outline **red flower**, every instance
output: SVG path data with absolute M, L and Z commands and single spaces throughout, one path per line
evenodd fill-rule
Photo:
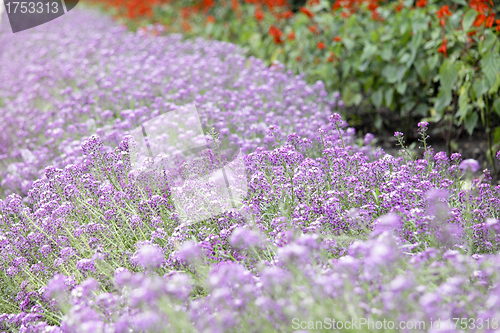
M 319 34 L 319 30 L 318 30 L 317 26 L 310 26 L 309 29 L 312 33 L 317 34 Z
M 215 23 L 215 18 L 211 15 L 210 14 L 207 18 L 207 22 L 210 23 Z
M 443 41 L 441 45 L 438 49 L 437 51 L 440 53 L 443 53 L 444 56 L 447 57 L 447 42 L 446 38 L 443 38 Z
M 296 59 L 297 62 L 301 61 L 302 57 L 301 59 L 301 56 L 298 56 Z
M 372 19 L 376 21 L 384 21 L 384 20 L 379 14 L 377 11 L 373 11 L 371 12 L 372 16 Z
M 437 18 L 441 19 L 446 17 L 447 16 L 451 16 L 452 14 L 449 10 L 449 6 L 447 5 L 443 6 L 436 12 L 436 14 Z
M 282 38 L 283 33 L 280 29 L 273 26 L 271 26 L 269 30 L 269 34 L 274 37 L 274 40 L 276 44 L 278 44 L 282 43 L 281 36 Z
M 490 8 L 485 0 L 471 0 L 469 4 L 469 7 L 473 9 L 474 9 L 481 14 L 483 14 Z
M 203 0 L 203 6 L 205 11 L 207 11 L 212 7 L 216 4 L 215 3 L 214 0 Z
M 312 12 L 308 9 L 304 7 L 302 7 L 301 6 L 300 11 L 310 18 L 313 18 L 314 17 L 314 13 Z
M 294 15 L 292 11 L 291 10 L 287 10 L 283 15 L 284 18 L 288 19 L 293 17 Z
M 319 0 L 310 0 L 310 4 L 311 6 L 315 5 L 319 5 L 320 1 L 319 3 Z
M 404 4 L 403 3 L 399 3 L 397 7 L 395 9 L 396 12 L 400 12 L 403 8 L 405 8 Z
M 341 40 L 341 37 L 339 36 L 335 36 L 333 39 L 333 41 L 338 42 L 342 41 Z
M 416 7 L 420 7 L 421 8 L 426 6 L 427 4 L 427 0 L 418 0 L 416 3 Z
M 367 7 L 370 11 L 372 11 L 376 10 L 379 6 L 376 2 L 370 2 Z
M 488 28 L 491 28 L 492 27 L 494 23 L 495 15 L 493 12 L 492 14 L 491 14 L 487 17 L 485 26 Z
M 483 14 L 478 14 L 476 17 L 476 18 L 473 24 L 474 26 L 478 27 L 482 25 L 486 19 L 486 16 Z
M 264 12 L 259 8 L 258 7 L 255 11 L 255 17 L 257 21 L 260 21 L 264 19 Z
M 321 41 L 317 44 L 317 48 L 320 50 L 324 49 L 325 48 L 325 44 Z
M 331 52 L 329 58 L 328 56 L 327 62 L 334 62 L 335 59 L 336 61 L 336 58 L 335 53 Z
M 293 41 L 295 39 L 295 35 L 294 31 L 292 31 L 288 34 L 287 38 L 288 36 L 288 40 Z

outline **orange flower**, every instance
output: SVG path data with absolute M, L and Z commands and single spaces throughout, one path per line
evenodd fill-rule
M 418 7 L 422 8 L 426 6 L 428 1 L 426 0 L 418 0 L 416 3 L 416 7 Z
M 404 4 L 403 3 L 399 3 L 397 7 L 395 9 L 396 12 L 400 12 L 403 8 L 405 8 Z
M 205 12 L 209 10 L 209 9 L 215 5 L 215 4 L 214 0 L 203 0 L 203 7 L 205 11 Z
M 209 23 L 213 23 L 211 24 L 215 23 L 215 18 L 211 15 L 210 14 L 207 18 L 207 22 Z
M 284 18 L 288 19 L 293 17 L 294 15 L 292 11 L 291 10 L 287 10 L 283 15 Z
M 301 59 L 301 56 L 298 56 L 296 59 L 297 62 L 301 61 L 302 57 Z
M 442 44 L 441 45 L 438 49 L 437 51 L 440 53 L 443 53 L 444 56 L 447 57 L 447 42 L 446 38 L 443 38 Z
M 309 29 L 312 33 L 317 34 L 319 34 L 319 30 L 318 30 L 317 26 L 310 26 Z
M 188 32 L 191 31 L 191 27 L 189 23 L 183 20 L 181 25 L 182 25 L 183 32 L 184 31 Z
M 300 11 L 310 18 L 313 18 L 314 17 L 314 13 L 312 12 L 308 9 L 304 7 L 302 7 L 301 6 Z
M 469 7 L 473 9 L 474 9 L 481 14 L 483 14 L 490 8 L 485 0 L 471 0 L 469 4 Z M 492 5 L 493 7 L 493 4 Z
M 370 2 L 367 7 L 370 11 L 372 11 L 376 10 L 379 6 L 376 2 Z
M 309 5 L 313 6 L 314 5 L 319 5 L 320 1 L 318 0 L 310 0 L 310 1 Z
M 335 53 L 333 52 L 331 52 L 329 58 L 328 56 L 327 62 L 334 62 L 336 59 Z
M 491 28 L 492 27 L 494 23 L 495 15 L 496 14 L 492 13 L 487 17 L 485 26 L 488 28 Z
M 483 14 L 478 14 L 476 17 L 476 18 L 473 24 L 474 26 L 478 27 L 482 25 L 486 19 L 486 16 Z
M 346 18 L 348 18 L 352 15 L 348 12 L 342 12 L 341 15 L 341 17 Z
M 287 35 L 288 40 L 293 41 L 295 39 L 295 35 L 294 31 L 291 31 L 288 35 L 288 37 Z
M 446 17 L 447 16 L 451 16 L 452 14 L 449 10 L 449 6 L 447 5 L 443 6 L 436 12 L 436 14 L 437 18 L 441 19 Z
M 341 40 L 341 37 L 339 36 L 335 36 L 333 39 L 333 41 L 338 42 L 342 41 Z
M 372 19 L 378 21 L 384 21 L 384 20 L 379 14 L 377 11 L 373 11 L 371 12 L 372 14 Z
M 281 36 L 282 38 L 283 33 L 280 29 L 274 26 L 271 26 L 269 30 L 269 34 L 274 37 L 274 40 L 276 44 L 278 44 L 282 43 Z
M 324 49 L 325 48 L 325 44 L 321 41 L 317 44 L 317 48 L 320 50 Z
M 239 4 L 237 0 L 231 0 L 231 6 L 233 11 L 234 11 L 238 10 L 239 6 Z
M 260 21 L 264 19 L 264 12 L 259 8 L 258 7 L 255 11 L 255 17 L 257 21 Z

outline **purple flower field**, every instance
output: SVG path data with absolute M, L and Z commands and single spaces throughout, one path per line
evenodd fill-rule
M 360 137 L 338 114 L 342 102 L 339 95 L 329 97 L 321 81 L 312 86 L 277 63 L 268 68 L 256 58 L 245 58 L 244 51 L 232 44 L 204 40 L 184 41 L 180 35 L 158 36 L 129 32 L 96 12 L 75 9 L 42 29 L 12 35 L 4 19 L 0 28 L 0 64 L 0 92 L 0 332 L 312 332 L 316 331 L 357 332 L 498 332 L 500 328 L 500 186 L 493 186 L 487 169 L 476 179 L 479 163 L 456 154 L 435 153 L 427 144 L 427 123 L 417 124 L 425 157 L 417 160 L 404 145 L 402 133 L 395 132 L 395 142 L 402 146 L 401 156 L 395 158 L 376 147 L 373 134 Z M 186 114 L 187 107 L 195 107 L 207 144 L 192 159 L 178 154 L 155 156 L 138 165 L 135 161 L 137 143 L 132 133 L 142 125 L 167 113 Z M 207 176 L 230 164 L 235 146 L 242 155 L 245 195 L 235 196 L 236 188 L 227 187 L 232 206 L 222 212 L 218 208 L 223 200 Z M 196 130 L 180 126 L 175 134 L 176 141 L 188 140 Z M 176 195 L 180 187 L 189 208 L 180 212 Z M 195 209 L 205 209 L 204 219 L 194 221 Z

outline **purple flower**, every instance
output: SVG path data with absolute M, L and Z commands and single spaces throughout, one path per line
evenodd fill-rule
M 329 118 L 329 121 L 332 123 L 337 124 L 341 122 L 342 121 L 341 116 L 337 113 L 332 114 Z
M 309 257 L 309 252 L 307 246 L 292 244 L 278 249 L 278 255 L 281 260 L 285 263 L 289 264 L 297 262 L 302 262 L 306 261 Z
M 81 259 L 77 261 L 76 266 L 80 271 L 85 272 L 89 271 L 91 272 L 95 272 L 95 270 L 94 261 L 91 259 Z
M 263 240 L 260 234 L 254 231 L 243 228 L 236 228 L 231 235 L 229 241 L 232 246 L 238 249 L 245 249 L 253 247 L 257 247 L 263 244 Z
M 478 161 L 473 159 L 466 159 L 461 162 L 459 166 L 459 169 L 463 171 L 467 171 L 469 168 L 473 173 L 478 171 L 480 166 Z
M 158 247 L 153 245 L 145 244 L 134 254 L 135 259 L 142 267 L 147 268 L 157 267 L 161 265 L 164 261 L 164 257 L 162 251 Z
M 192 241 L 187 241 L 182 244 L 181 248 L 177 251 L 176 256 L 179 259 L 188 263 L 192 263 L 202 258 L 202 253 L 199 245 Z

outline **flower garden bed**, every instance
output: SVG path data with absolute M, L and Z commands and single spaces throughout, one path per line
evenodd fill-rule
M 184 41 L 180 35 L 156 37 L 142 31 L 132 33 L 96 12 L 76 9 L 43 30 L 23 35 L 23 44 L 5 32 L 5 21 L 0 32 L 0 63 L 10 62 L 12 66 L 0 68 L 0 129 L 3 198 L 0 202 L 0 329 L 4 331 L 39 332 L 280 332 L 346 329 L 347 325 L 359 332 L 421 330 L 496 332 L 500 325 L 499 271 L 500 221 L 500 186 L 493 187 L 488 169 L 475 179 L 471 173 L 480 171 L 477 161 L 433 151 L 427 144 L 428 122 L 415 123 L 425 155 L 417 160 L 405 146 L 402 132 L 394 133 L 403 153 L 397 157 L 388 155 L 373 144 L 373 134 L 358 138 L 355 131 L 336 111 L 341 96 L 330 96 L 320 80 L 312 86 L 277 62 L 270 67 L 233 44 L 200 39 Z M 199 158 L 166 171 L 146 168 L 158 159 L 146 160 L 144 168 L 134 168 L 133 130 L 165 113 L 185 112 L 188 106 L 195 107 L 209 147 L 199 153 Z M 194 223 L 185 223 L 176 205 L 172 177 L 180 175 L 187 184 L 227 164 L 226 147 L 239 146 L 243 159 L 246 194 L 229 209 Z M 193 128 L 179 129 L 179 135 L 189 136 Z M 217 196 L 209 207 L 217 206 Z

